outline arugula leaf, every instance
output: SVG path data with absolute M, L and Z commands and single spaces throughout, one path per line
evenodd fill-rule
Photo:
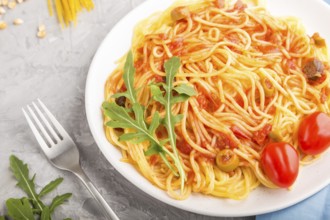
M 173 85 L 175 76 L 180 66 L 180 59 L 177 57 L 173 57 L 164 63 L 166 75 L 166 84 L 161 84 L 165 91 L 165 96 L 159 87 L 159 85 L 152 84 L 150 87 L 153 99 L 161 104 L 165 107 L 165 113 L 164 124 L 167 130 L 168 134 L 169 141 L 173 152 L 176 159 L 174 160 L 178 169 L 181 179 L 181 190 L 183 190 L 184 184 L 185 179 L 186 179 L 182 164 L 181 164 L 178 152 L 176 146 L 176 136 L 174 126 L 182 120 L 183 115 L 173 115 L 171 110 L 173 105 L 180 102 L 184 102 L 192 96 L 197 95 L 197 93 L 194 88 L 185 84 L 181 84 L 175 87 Z M 175 91 L 179 94 L 173 97 L 173 91 Z
M 155 136 L 155 132 L 158 127 L 159 127 L 160 123 L 160 117 L 159 112 L 156 111 L 154 114 L 151 122 L 148 129 L 149 130 L 149 134 L 150 133 L 154 136 Z
M 60 184 L 62 183 L 63 179 L 64 178 L 59 178 L 55 179 L 54 181 L 52 181 L 48 184 L 41 190 L 39 194 L 39 198 L 40 198 L 52 191 Z
M 60 196 L 56 196 L 53 201 L 50 207 L 44 205 L 40 198 L 44 196 L 55 189 L 63 180 L 63 178 L 58 178 L 53 181 L 49 183 L 41 190 L 39 194 L 36 192 L 34 180 L 36 175 L 34 175 L 30 180 L 29 175 L 29 170 L 27 164 L 26 164 L 15 156 L 11 154 L 10 159 L 10 167 L 14 175 L 18 182 L 17 185 L 19 187 L 28 195 L 28 198 L 16 199 L 18 198 L 11 198 L 6 201 L 6 205 L 10 219 L 17 220 L 32 220 L 36 219 L 47 220 L 51 220 L 51 214 L 55 208 L 62 204 L 65 200 L 71 197 L 71 192 Z M 6 220 L 5 217 L 0 216 L 0 220 Z
M 129 51 L 124 67 L 124 75 L 123 73 L 124 82 L 126 86 L 128 94 L 129 94 L 127 98 L 129 98 L 132 102 L 133 104 L 137 102 L 136 97 L 136 92 L 134 88 L 134 77 L 135 69 L 133 63 L 133 55 L 131 51 Z
M 134 77 L 135 69 L 133 63 L 133 55 L 131 51 L 129 51 L 129 53 L 127 55 L 126 62 L 125 60 L 123 79 L 124 79 L 124 83 L 127 89 L 125 92 L 117 93 L 111 96 L 114 98 L 117 98 L 121 96 L 125 96 L 127 98 L 131 100 L 132 104 L 133 104 L 137 102 L 136 95 L 136 91 L 134 88 Z
M 197 93 L 196 91 L 193 87 L 186 85 L 188 84 L 181 84 L 177 86 L 172 89 L 174 90 L 180 94 L 184 94 L 190 97 L 190 96 L 194 96 L 198 94 Z
M 111 118 L 112 120 L 107 122 L 105 125 L 114 128 L 130 128 L 134 129 L 134 132 L 121 135 L 119 138 L 120 141 L 129 141 L 133 140 L 133 142 L 137 143 L 148 140 L 150 143 L 150 148 L 153 148 L 148 152 L 148 156 L 149 155 L 156 153 L 162 154 L 166 153 L 173 159 L 175 159 L 172 153 L 170 152 L 164 147 L 160 144 L 158 139 L 154 136 L 153 132 L 149 131 L 154 129 L 154 128 L 148 129 L 143 119 L 144 118 L 143 113 L 139 107 L 138 103 L 133 104 L 132 108 L 135 114 L 136 120 L 131 117 L 123 107 L 119 106 L 115 103 L 111 102 L 104 102 L 102 106 L 105 115 Z M 167 165 L 171 165 L 170 164 L 164 155 L 163 159 Z M 174 171 L 174 169 L 170 166 L 168 167 Z
M 179 95 L 178 96 L 174 96 L 171 100 L 172 104 L 181 103 L 179 102 L 184 102 L 190 98 L 192 96 L 198 95 L 194 88 L 185 84 L 180 84 L 180 85 L 173 88 Z
M 8 210 L 8 215 L 15 220 L 34 220 L 33 210 L 29 201 L 27 198 L 17 199 L 11 198 L 6 201 L 6 205 Z
M 38 195 L 35 190 L 35 183 L 34 185 L 35 174 L 32 179 L 29 179 L 29 171 L 27 165 L 28 164 L 25 164 L 15 156 L 11 154 L 10 159 L 10 167 L 12 171 L 18 182 L 17 184 L 22 190 L 26 192 L 26 193 L 32 200 L 35 208 L 40 209 L 38 210 L 42 211 L 44 207 L 44 205 L 39 199 Z
M 166 74 L 166 85 L 164 86 L 165 92 L 166 90 L 165 97 L 165 113 L 166 111 L 164 123 L 166 128 L 167 128 L 168 135 L 172 149 L 173 152 L 176 158 L 175 163 L 181 178 L 181 191 L 183 191 L 184 183 L 184 182 L 186 178 L 185 173 L 183 169 L 183 165 L 181 163 L 176 145 L 176 134 L 174 128 L 176 121 L 177 121 L 172 113 L 172 104 L 174 104 L 170 101 L 173 99 L 173 86 L 174 78 L 180 66 L 180 59 L 177 57 L 173 57 L 166 61 L 164 65 Z
M 50 213 L 53 213 L 55 209 L 56 208 L 62 204 L 72 196 L 72 193 L 66 193 L 55 197 L 52 202 L 49 208 Z
M 135 132 L 124 134 L 119 137 L 119 141 L 130 141 L 134 143 L 139 143 L 145 141 L 150 141 L 150 150 L 148 154 L 153 153 L 151 154 L 158 153 L 164 161 L 167 166 L 174 172 L 175 171 L 169 162 L 165 155 L 166 154 L 170 156 L 174 161 L 175 159 L 173 154 L 161 145 L 154 133 L 156 129 L 155 125 L 160 124 L 156 120 L 149 129 L 145 121 L 144 114 L 144 107 L 140 104 L 138 102 L 136 98 L 136 89 L 134 89 L 134 81 L 135 69 L 133 63 L 133 56 L 131 50 L 127 56 L 124 67 L 124 72 L 123 77 L 124 81 L 127 91 L 119 94 L 115 94 L 111 97 L 124 96 L 130 100 L 132 105 L 132 109 L 134 114 L 134 120 L 129 114 L 130 110 L 119 106 L 114 103 L 110 103 L 106 102 L 102 105 L 105 114 L 113 120 L 106 123 L 106 126 L 117 128 L 132 128 Z
M 176 136 L 174 126 L 182 119 L 182 115 L 178 115 L 174 116 L 171 111 L 172 106 L 177 103 L 186 101 L 190 97 L 196 95 L 196 92 L 193 87 L 184 84 L 174 87 L 173 85 L 175 76 L 180 66 L 180 59 L 177 57 L 172 57 L 164 64 L 166 75 L 166 83 L 150 84 L 150 89 L 154 100 L 162 104 L 165 108 L 166 113 L 164 119 L 161 119 L 159 113 L 156 111 L 150 124 L 147 126 L 144 114 L 145 107 L 138 103 L 136 96 L 136 89 L 134 89 L 134 79 L 135 69 L 133 65 L 133 56 L 131 50 L 127 56 L 124 68 L 123 80 L 127 89 L 126 92 L 114 94 L 112 98 L 124 96 L 130 100 L 133 109 L 129 109 L 121 107 L 112 102 L 104 102 L 102 106 L 105 115 L 112 119 L 106 123 L 106 126 L 114 128 L 128 128 L 133 129 L 133 132 L 123 134 L 119 137 L 119 141 L 129 141 L 133 143 L 140 143 L 144 141 L 149 141 L 150 145 L 148 149 L 145 153 L 146 157 L 157 153 L 161 157 L 166 165 L 177 175 L 176 171 L 172 167 L 166 156 L 168 155 L 173 161 L 181 179 L 181 190 L 183 190 L 185 178 L 186 179 L 182 164 L 179 157 L 178 151 L 176 147 Z M 168 138 L 164 140 L 158 140 L 158 139 L 155 133 L 161 123 L 165 125 L 168 134 Z M 172 153 L 163 145 L 169 142 L 172 148 Z M 164 87 L 165 93 L 161 91 L 160 86 Z M 173 91 L 177 91 L 178 95 L 173 96 Z M 134 116 L 130 116 L 132 112 Z
M 46 206 L 43 211 L 42 211 L 40 220 L 50 220 L 51 219 L 49 207 L 47 206 Z

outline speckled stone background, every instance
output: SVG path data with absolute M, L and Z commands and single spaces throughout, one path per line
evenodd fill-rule
M 28 163 L 32 173 L 37 173 L 36 181 L 38 189 L 57 177 L 63 176 L 65 180 L 55 193 L 73 192 L 73 196 L 68 203 L 60 207 L 53 219 L 62 219 L 67 216 L 76 219 L 104 219 L 98 210 L 93 199 L 77 178 L 70 174 L 52 167 L 39 149 L 38 145 L 23 116 L 21 108 L 38 98 L 44 102 L 68 131 L 80 148 L 82 157 L 82 165 L 87 174 L 104 196 L 107 201 L 122 220 L 137 219 L 193 219 L 207 220 L 216 218 L 199 215 L 180 210 L 157 201 L 138 189 L 121 176 L 108 162 L 98 149 L 91 135 L 85 115 L 84 100 L 85 81 L 92 58 L 102 40 L 115 24 L 132 9 L 140 4 L 143 0 L 95 0 L 96 9 L 89 13 L 82 13 L 79 17 L 78 26 L 61 30 L 55 18 L 48 15 L 46 0 L 29 0 L 19 5 L 13 10 L 8 10 L 4 16 L 0 16 L 0 20 L 5 20 L 8 24 L 8 29 L 0 31 L 0 216 L 4 211 L 6 198 L 23 196 L 23 192 L 15 186 L 15 181 L 9 169 L 9 155 L 14 154 Z M 46 39 L 38 39 L 36 36 L 38 24 L 45 24 L 47 35 Z M 17 26 L 11 24 L 16 17 L 24 20 L 24 24 Z M 254 219 L 254 217 L 238 218 L 239 219 Z M 234 219 L 232 218 L 217 218 L 221 219 Z

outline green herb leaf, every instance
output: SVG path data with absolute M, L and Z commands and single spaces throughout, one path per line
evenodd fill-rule
M 51 220 L 50 211 L 49 207 L 47 205 L 42 212 L 41 215 L 41 219 L 39 220 Z
M 12 171 L 18 182 L 17 185 L 18 186 L 24 191 L 25 191 L 29 198 L 31 198 L 33 202 L 35 208 L 36 208 L 42 211 L 44 206 L 42 202 L 39 200 L 38 195 L 35 190 L 35 186 L 34 182 L 35 174 L 32 179 L 29 179 L 29 170 L 27 166 L 27 164 L 25 164 L 15 156 L 11 154 L 10 159 L 10 167 Z
M 60 184 L 62 183 L 63 179 L 64 178 L 58 178 L 48 184 L 41 190 L 39 194 L 39 198 L 40 198 L 52 191 Z
M 180 66 L 180 59 L 177 57 L 173 57 L 166 61 L 164 65 L 166 74 L 166 84 L 164 88 L 166 92 L 165 95 L 165 112 L 166 112 L 164 120 L 165 126 L 167 128 L 168 136 L 173 153 L 174 153 L 175 159 L 174 161 L 178 170 L 181 180 L 181 191 L 183 191 L 184 183 L 184 182 L 186 178 L 185 173 L 183 169 L 183 165 L 181 163 L 176 145 L 176 136 L 174 128 L 176 121 L 171 109 L 172 109 L 172 104 L 171 100 L 173 99 L 173 85 L 175 76 Z
M 171 99 L 171 103 L 174 104 L 182 102 L 184 102 L 190 98 L 190 96 L 183 94 L 179 94 L 181 95 L 176 96 Z
M 134 130 L 133 132 L 124 134 L 119 137 L 119 141 L 129 141 L 135 143 L 146 141 L 150 141 L 150 146 L 145 153 L 145 155 L 159 154 L 167 166 L 177 175 L 167 157 L 167 155 L 173 160 L 181 178 L 181 190 L 183 190 L 184 182 L 186 178 L 178 153 L 176 146 L 176 136 L 174 128 L 175 124 L 179 122 L 182 118 L 180 115 L 174 116 L 171 111 L 172 105 L 176 103 L 185 101 L 191 96 L 196 95 L 196 92 L 193 87 L 184 84 L 174 87 L 173 85 L 175 76 L 180 66 L 180 59 L 177 57 L 173 57 L 164 64 L 166 75 L 166 83 L 151 84 L 150 88 L 153 99 L 164 105 L 166 113 L 164 119 L 161 119 L 158 112 L 155 113 L 151 122 L 147 127 L 144 113 L 145 109 L 136 99 L 136 89 L 134 89 L 134 77 L 135 71 L 133 63 L 133 57 L 132 52 L 129 52 L 125 64 L 123 78 L 127 91 L 123 93 L 115 94 L 112 97 L 124 96 L 130 100 L 133 112 L 129 111 L 130 110 L 119 106 L 114 103 L 104 102 L 102 106 L 105 115 L 112 119 L 105 125 L 114 128 L 129 128 Z M 159 141 L 155 133 L 161 122 L 164 124 L 168 133 L 168 139 Z M 163 144 L 169 142 L 172 148 L 173 153 L 168 150 Z M 162 86 L 165 90 L 165 94 L 161 91 L 160 86 Z M 173 91 L 179 93 L 173 98 Z M 134 112 L 134 116 L 130 114 Z
M 155 135 L 155 132 L 158 127 L 159 127 L 160 123 L 160 117 L 159 112 L 156 111 L 153 116 L 151 124 L 150 124 L 148 129 L 151 134 Z
M 181 180 L 181 190 L 183 190 L 184 182 L 186 178 L 176 146 L 176 136 L 174 126 L 183 119 L 183 115 L 178 115 L 174 116 L 171 111 L 173 104 L 186 101 L 190 97 L 196 95 L 197 93 L 194 88 L 185 84 L 181 84 L 175 87 L 173 85 L 175 76 L 180 66 L 180 59 L 177 57 L 172 57 L 164 64 L 166 75 L 166 84 L 161 84 L 165 91 L 165 96 L 157 85 L 150 85 L 151 93 L 154 100 L 164 105 L 166 114 L 163 122 L 167 130 L 168 135 L 168 139 L 172 148 L 175 157 L 174 161 L 179 173 Z M 175 91 L 179 94 L 173 97 L 173 91 Z M 155 152 L 155 149 L 151 149 L 151 153 Z
M 129 141 L 136 144 L 140 143 L 149 139 L 148 138 L 144 133 L 124 133 L 126 134 L 122 134 L 119 138 L 119 141 Z
M 0 220 L 5 220 L 5 217 L 4 216 L 0 216 Z
M 11 198 L 6 201 L 6 206 L 8 210 L 8 215 L 15 220 L 34 220 L 34 217 L 31 205 L 28 199 L 27 198 L 17 199 Z
M 61 205 L 72 196 L 72 193 L 67 193 L 57 196 L 53 199 L 51 204 L 49 208 L 51 214 L 52 213 L 53 213 L 55 209 L 56 208 Z
M 152 96 L 154 100 L 159 102 L 164 105 L 166 104 L 165 97 L 164 99 L 163 94 L 160 89 L 157 85 L 150 85 L 150 89 Z
M 173 88 L 173 90 L 174 90 L 180 94 L 184 94 L 190 97 L 193 96 L 197 95 L 197 93 L 195 89 L 191 86 L 189 86 L 186 84 L 180 84 L 180 85 Z
M 129 51 L 124 67 L 124 75 L 123 73 L 124 82 L 126 86 L 129 97 L 128 97 L 132 102 L 133 104 L 137 102 L 136 99 L 136 92 L 134 88 L 134 76 L 135 70 L 133 62 L 133 55 L 131 51 Z
M 152 144 L 144 154 L 147 156 L 152 156 L 150 155 L 158 154 L 163 152 L 163 150 L 161 146 L 156 144 Z
M 160 155 L 160 156 L 164 162 L 167 167 L 176 175 L 178 175 L 175 173 L 177 173 L 167 158 L 165 152 L 164 153 L 164 148 L 160 147 L 163 145 L 154 144 L 151 144 L 147 151 L 145 151 L 145 154 L 146 156 L 150 156 L 156 154 Z

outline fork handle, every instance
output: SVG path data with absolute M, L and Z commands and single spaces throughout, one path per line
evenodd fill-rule
M 74 172 L 74 173 L 84 184 L 88 190 L 96 200 L 103 209 L 104 213 L 105 216 L 110 220 L 119 220 L 118 216 L 115 213 L 107 203 L 100 193 L 93 184 L 85 173 L 80 166 L 78 168 L 77 166 Z

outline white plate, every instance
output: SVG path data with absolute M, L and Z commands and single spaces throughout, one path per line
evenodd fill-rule
M 294 204 L 314 194 L 330 183 L 330 177 L 328 169 L 330 166 L 330 152 L 328 151 L 321 160 L 301 169 L 297 180 L 292 191 L 281 189 L 273 190 L 260 187 L 252 192 L 247 199 L 240 201 L 236 201 L 228 199 L 224 199 L 198 194 L 191 195 L 187 200 L 181 201 L 177 201 L 171 198 L 163 191 L 154 186 L 141 175 L 130 165 L 126 163 L 120 162 L 121 153 L 108 142 L 104 134 L 101 110 L 101 105 L 104 99 L 104 85 L 108 76 L 115 67 L 115 61 L 128 51 L 131 43 L 132 32 L 135 25 L 138 21 L 157 11 L 166 9 L 174 1 L 170 0 L 164 1 L 148 0 L 132 11 L 117 24 L 106 37 L 97 52 L 90 67 L 86 87 L 86 110 L 88 122 L 92 133 L 96 142 L 100 149 L 108 160 L 115 168 L 119 172 L 133 184 L 148 194 L 161 201 L 181 209 L 201 214 L 215 216 L 247 216 L 265 213 L 285 208 Z M 320 32 L 321 36 L 325 37 L 330 45 L 330 26 L 327 21 L 330 21 L 330 7 L 325 3 L 320 0 L 278 0 L 274 1 L 268 0 L 267 7 L 274 15 L 287 15 L 300 17 L 303 21 L 308 33 Z

